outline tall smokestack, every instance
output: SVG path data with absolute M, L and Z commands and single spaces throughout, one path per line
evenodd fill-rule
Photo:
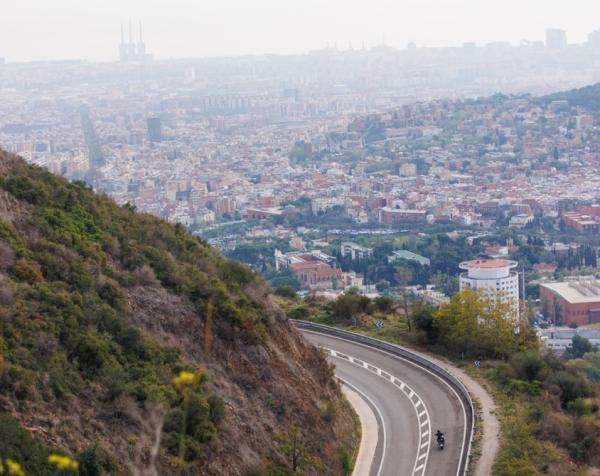
M 129 60 L 131 60 L 135 59 L 136 55 L 136 48 L 135 44 L 133 40 L 132 27 L 131 18 L 129 21 L 129 42 L 127 46 L 127 56 Z
M 138 59 L 143 60 L 141 61 L 145 60 L 146 52 L 146 47 L 143 41 L 142 34 L 142 24 L 140 20 L 139 25 L 139 41 L 137 47 Z
M 124 30 L 123 23 L 121 23 L 121 41 L 119 45 L 119 57 L 120 61 L 126 61 L 128 53 L 127 46 L 125 43 L 124 38 Z

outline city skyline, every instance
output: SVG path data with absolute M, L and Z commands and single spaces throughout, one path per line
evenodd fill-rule
M 401 49 L 411 42 L 419 47 L 461 46 L 465 41 L 480 44 L 504 40 L 517 45 L 521 40 L 544 41 L 547 28 L 565 29 L 569 44 L 584 43 L 588 34 L 600 27 L 595 20 L 595 3 L 589 0 L 576 0 L 566 5 L 552 5 L 536 0 L 524 3 L 514 0 L 482 4 L 473 0 L 411 1 L 401 6 L 388 0 L 374 0 L 366 11 L 358 2 L 333 0 L 324 5 L 314 0 L 300 2 L 293 0 L 283 5 L 272 0 L 261 0 L 251 3 L 227 0 L 217 5 L 199 5 L 187 0 L 176 0 L 166 8 L 159 2 L 128 1 L 79 4 L 72 0 L 59 0 L 50 6 L 35 0 L 28 0 L 5 9 L 0 34 L 0 56 L 9 61 L 27 61 L 73 59 L 83 59 L 91 61 L 115 61 L 119 58 L 115 46 L 119 41 L 121 24 L 143 22 L 147 47 L 156 59 L 195 57 L 235 56 L 253 54 L 299 54 L 329 46 L 341 49 L 371 47 L 382 44 Z M 40 14 L 32 18 L 30 14 L 32 9 Z

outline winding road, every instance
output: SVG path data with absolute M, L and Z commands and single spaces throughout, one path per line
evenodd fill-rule
M 307 339 L 328 353 L 330 361 L 335 365 L 336 376 L 363 399 L 375 414 L 378 430 L 377 445 L 368 476 L 422 476 L 426 475 L 457 476 L 463 474 L 469 449 L 472 410 L 459 395 L 459 391 L 434 372 L 400 356 L 341 336 L 335 336 L 300 328 Z M 438 449 L 435 439 L 435 433 L 438 428 L 446 434 L 446 448 L 442 451 Z

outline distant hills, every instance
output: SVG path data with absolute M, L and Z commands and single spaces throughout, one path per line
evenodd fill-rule
M 246 267 L 223 257 L 183 229 L 148 215 L 137 214 L 132 206 L 119 207 L 105 195 L 97 195 L 83 183 L 70 183 L 0 150 L 0 458 L 11 458 L 21 463 L 29 476 L 56 474 L 46 459 L 50 452 L 69 455 L 79 460 L 81 475 L 120 474 L 136 474 L 269 475 L 269 467 L 288 466 L 290 438 L 300 436 L 308 464 L 302 474 L 325 475 L 342 474 L 340 454 L 354 445 L 354 415 L 341 394 L 326 359 L 302 339 L 272 299 L 267 285 Z
M 540 99 L 543 103 L 547 104 L 553 101 L 562 100 L 567 100 L 571 106 L 580 107 L 584 107 L 589 110 L 595 112 L 600 112 L 600 83 L 596 83 L 596 84 L 576 89 L 561 92 L 541 97 Z

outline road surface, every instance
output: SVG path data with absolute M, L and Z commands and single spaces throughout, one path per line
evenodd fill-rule
M 462 444 L 465 438 L 466 414 L 460 400 L 451 388 L 437 377 L 426 370 L 391 354 L 340 338 L 303 330 L 303 334 L 310 341 L 328 352 L 330 361 L 336 366 L 336 376 L 361 396 L 373 410 L 377 421 L 377 444 L 374 458 L 371 464 L 369 476 L 422 476 L 426 475 L 447 476 L 457 476 L 463 452 Z M 438 449 L 434 434 L 438 428 L 446 434 L 446 447 L 442 452 Z

